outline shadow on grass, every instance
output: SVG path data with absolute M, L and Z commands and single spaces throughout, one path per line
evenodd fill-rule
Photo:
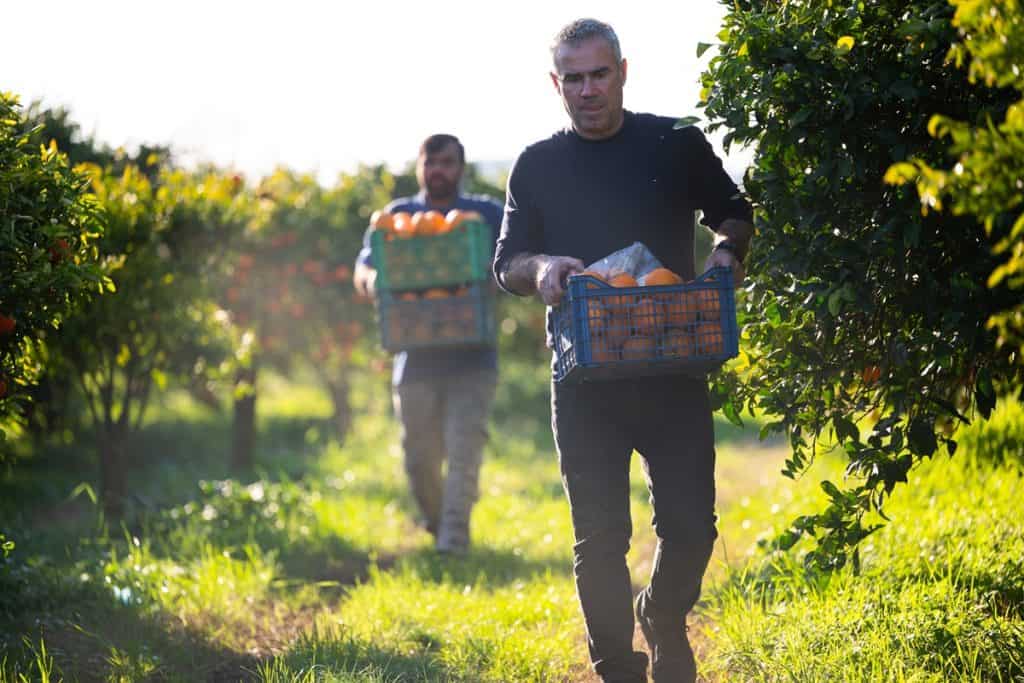
M 314 665 L 317 670 L 317 680 L 330 680 L 339 683 L 410 683 L 452 681 L 462 680 L 450 672 L 438 659 L 435 653 L 440 647 L 441 640 L 432 634 L 423 633 L 413 637 L 411 643 L 389 645 L 356 640 L 337 630 L 327 633 L 312 632 L 301 637 L 286 654 L 262 661 L 255 670 L 260 674 L 259 679 L 274 683 L 307 679 L 302 676 Z
M 42 600 L 7 594 L 4 599 L 21 599 L 23 608 L 31 604 L 36 608 L 0 621 L 0 662 L 4 662 L 4 673 L 19 671 L 33 679 L 34 662 L 41 643 L 55 666 L 56 679 L 87 682 L 117 680 L 205 681 L 216 682 L 256 680 L 248 673 L 258 660 L 253 654 L 226 647 L 187 627 L 169 615 L 145 615 L 140 606 L 118 603 L 111 594 L 93 584 L 74 587 L 51 586 L 55 591 Z M 294 639 L 294 632 L 276 642 L 273 637 L 257 634 L 250 647 L 263 652 L 278 650 Z M 51 579 L 36 575 L 33 580 L 44 583 Z
M 539 575 L 572 573 L 571 561 L 557 557 L 544 560 L 531 560 L 514 551 L 478 546 L 474 546 L 464 555 L 442 554 L 433 549 L 421 549 L 395 559 L 395 569 L 413 572 L 424 581 L 454 584 L 473 584 L 484 578 L 489 587 L 499 587 Z
M 229 466 L 231 427 L 227 417 L 212 416 L 208 419 L 177 419 L 152 421 L 131 437 L 127 457 L 128 510 L 179 503 L 192 494 L 197 481 L 235 477 L 243 481 L 255 480 L 258 471 L 268 473 L 264 478 L 299 477 L 311 470 L 325 444 L 334 437 L 329 420 L 300 417 L 275 417 L 261 421 L 253 470 L 233 473 Z M 0 513 L 6 517 L 22 516 L 32 508 L 49 507 L 66 499 L 71 491 L 84 482 L 97 490 L 99 470 L 95 432 L 85 430 L 68 443 L 52 443 L 36 449 L 33 456 L 0 473 Z

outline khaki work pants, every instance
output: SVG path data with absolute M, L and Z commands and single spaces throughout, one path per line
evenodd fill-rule
M 443 552 L 464 552 L 470 543 L 470 513 L 478 497 L 479 477 L 483 448 L 487 440 L 487 424 L 497 382 L 497 372 L 492 369 L 466 371 L 455 375 L 405 383 L 395 387 L 393 396 L 395 412 L 400 421 L 405 467 L 413 494 L 428 530 L 435 535 L 437 548 Z M 448 469 L 442 471 L 446 460 Z

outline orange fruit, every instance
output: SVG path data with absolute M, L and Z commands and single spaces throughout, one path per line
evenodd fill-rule
M 6 335 L 12 332 L 16 327 L 16 320 L 3 314 L 0 314 L 0 336 Z
M 664 308 L 656 298 L 643 295 L 637 297 L 635 304 L 629 307 L 629 313 L 630 325 L 635 334 L 642 336 L 654 336 L 664 327 L 665 321 Z
M 869 385 L 873 384 L 880 378 L 881 372 L 879 366 L 875 365 L 867 366 L 863 369 L 861 374 L 864 384 Z
M 627 273 L 619 273 L 607 281 L 614 287 L 634 287 L 638 286 L 637 280 L 631 275 Z
M 720 328 L 716 325 L 701 325 L 698 329 L 698 353 L 710 355 L 724 353 L 724 347 L 723 336 Z
M 624 342 L 621 352 L 623 360 L 631 360 L 654 359 L 657 354 L 657 345 L 655 337 L 648 337 L 634 336 Z
M 395 216 L 388 212 L 381 210 L 377 210 L 371 215 L 370 224 L 373 228 L 387 231 L 389 232 L 394 231 L 395 225 Z
M 663 336 L 661 347 L 662 355 L 668 357 L 681 358 L 693 355 L 695 348 L 695 339 L 693 334 L 689 331 L 678 329 L 671 329 Z
M 611 362 L 621 360 L 620 354 L 619 350 L 607 347 L 603 345 L 594 345 L 592 349 L 592 361 L 603 363 Z
M 619 296 L 606 296 L 601 298 L 608 310 L 609 322 L 609 327 L 620 328 L 628 334 L 628 330 L 630 322 L 630 307 L 635 303 L 636 297 L 632 295 L 623 295 Z M 609 279 L 609 284 L 617 288 L 637 286 L 637 282 L 630 274 L 620 273 Z
M 425 291 L 422 298 L 429 300 L 445 298 L 449 297 L 450 293 L 446 290 L 442 288 L 432 288 Z
M 424 211 L 416 211 L 412 213 L 410 218 L 411 222 L 412 233 L 416 234 L 422 222 L 423 218 Z
M 593 271 L 585 270 L 580 273 L 576 274 L 578 275 L 591 277 L 597 280 L 606 285 L 610 284 L 608 280 L 599 274 Z M 588 289 L 599 289 L 600 286 L 593 283 L 588 283 L 587 285 Z
M 467 222 L 482 222 L 484 217 L 478 212 L 470 210 L 453 209 L 448 212 L 445 219 L 447 230 L 452 230 Z
M 671 270 L 662 267 L 654 269 L 649 272 L 640 279 L 642 286 L 656 286 L 682 284 L 684 280 Z
M 412 337 L 417 343 L 430 342 L 434 337 L 433 331 L 431 325 L 426 322 L 419 322 L 412 328 Z
M 671 327 L 685 327 L 696 322 L 699 308 L 699 293 L 694 291 L 684 291 L 664 295 L 664 300 L 666 324 Z
M 392 232 L 401 237 L 410 237 L 415 234 L 412 221 L 412 216 L 406 212 L 398 212 L 393 215 L 394 228 Z
M 701 321 L 716 321 L 720 320 L 721 315 L 719 295 L 717 290 L 710 289 L 698 290 L 694 293 L 697 299 L 697 308 Z
M 409 291 L 398 294 L 398 299 L 404 301 L 417 301 L 419 297 L 416 292 Z
M 433 210 L 428 210 L 414 213 L 412 219 L 414 232 L 418 235 L 432 235 L 445 230 L 446 226 L 444 217 L 440 212 Z
M 638 286 L 637 280 L 627 273 L 619 273 L 608 280 L 609 284 L 614 287 L 619 288 L 634 287 Z M 620 297 L 611 297 L 609 302 L 620 305 L 632 302 L 633 297 L 629 296 L 624 296 Z
M 401 320 L 396 317 L 390 320 L 389 331 L 390 341 L 394 342 L 404 337 L 404 329 Z

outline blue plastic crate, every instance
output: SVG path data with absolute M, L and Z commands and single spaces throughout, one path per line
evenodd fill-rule
M 701 377 L 738 354 L 738 334 L 732 278 L 729 269 L 714 268 L 690 282 L 676 285 L 615 288 L 596 278 L 583 275 L 569 277 L 566 297 L 553 311 L 554 353 L 554 380 L 560 383 L 667 374 L 684 374 Z
M 439 296 L 440 288 L 425 291 L 396 293 L 387 291 L 378 292 L 377 315 L 382 345 L 385 350 L 392 352 L 424 348 L 494 345 L 496 337 L 496 306 L 494 289 L 490 284 L 481 282 L 465 286 L 445 288 L 446 296 Z

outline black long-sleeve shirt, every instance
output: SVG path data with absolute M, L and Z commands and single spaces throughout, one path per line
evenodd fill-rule
M 508 183 L 505 211 L 493 269 L 499 285 L 509 291 L 503 277 L 512 257 L 523 252 L 576 257 L 588 265 L 636 241 L 643 242 L 665 266 L 688 280 L 694 277 L 694 210 L 703 211 L 702 223 L 714 229 L 729 217 L 751 222 L 751 207 L 741 196 L 701 131 L 694 127 L 674 129 L 675 119 L 626 111 L 622 128 L 611 138 L 596 141 L 584 139 L 569 128 L 526 148 L 514 163 Z

